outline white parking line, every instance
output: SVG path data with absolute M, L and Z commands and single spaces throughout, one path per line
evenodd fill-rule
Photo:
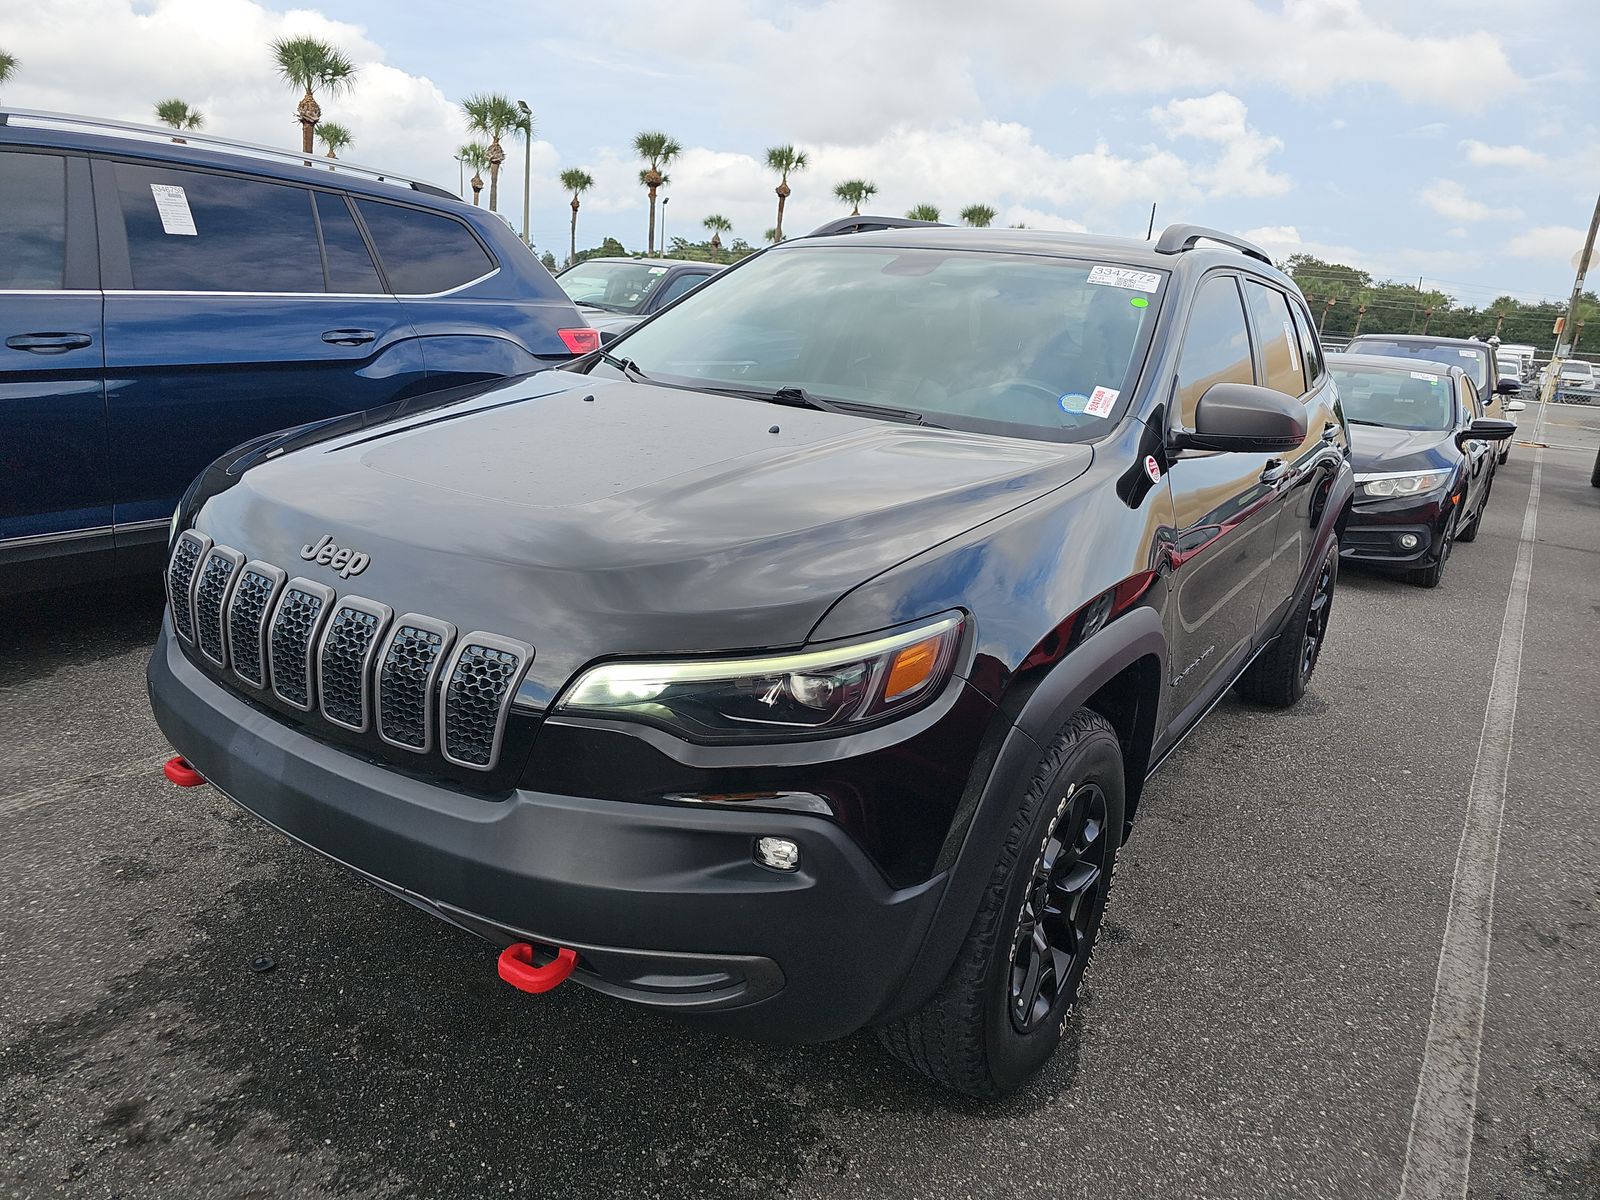
M 1495 890 L 1508 769 L 1513 740 L 1542 465 L 1543 450 L 1538 450 L 1501 632 L 1455 868 L 1429 1026 L 1415 1100 L 1400 1191 L 1401 1200 L 1461 1200 L 1467 1192 L 1487 990 Z

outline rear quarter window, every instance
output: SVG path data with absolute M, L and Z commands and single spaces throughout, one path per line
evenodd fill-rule
M 358 198 L 356 205 L 372 239 L 393 292 L 406 295 L 428 295 L 457 288 L 490 273 L 496 264 L 469 228 L 453 217 L 409 207 Z

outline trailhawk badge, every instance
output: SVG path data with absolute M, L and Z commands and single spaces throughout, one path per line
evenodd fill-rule
M 325 534 L 316 542 L 303 546 L 299 553 L 302 560 L 313 561 L 337 571 L 341 577 L 347 579 L 364 571 L 370 562 L 369 555 L 337 546 L 330 535 Z

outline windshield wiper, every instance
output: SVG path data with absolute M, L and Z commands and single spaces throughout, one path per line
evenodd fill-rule
M 1347 417 L 1347 423 L 1368 426 L 1379 427 L 1383 427 L 1383 423 Z
M 599 355 L 600 359 L 618 370 L 628 379 L 633 382 L 650 382 L 649 377 L 629 358 L 616 356 L 605 350 L 600 350 Z
M 924 425 L 929 424 L 921 413 L 867 402 L 837 400 L 816 395 L 802 387 L 791 385 L 772 389 L 725 387 L 711 387 L 706 390 L 721 391 L 771 403 L 847 415 L 863 415 L 880 417 L 912 424 Z

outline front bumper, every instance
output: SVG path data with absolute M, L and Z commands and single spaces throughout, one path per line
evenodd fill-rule
M 1353 505 L 1340 542 L 1341 559 L 1380 565 L 1411 567 L 1431 565 L 1443 544 L 1445 524 L 1453 508 L 1448 496 L 1431 496 L 1361 503 Z M 1417 537 L 1417 546 L 1408 548 L 1401 545 L 1401 538 L 1407 534 Z
M 897 890 L 841 827 L 821 816 L 603 800 L 517 788 L 497 800 L 409 777 L 308 736 L 243 701 L 190 663 L 165 624 L 147 670 L 152 707 L 163 733 L 209 782 L 262 820 L 407 900 L 501 945 L 521 940 L 576 949 L 580 964 L 571 978 L 601 992 L 713 1022 L 727 1032 L 779 1041 L 826 1041 L 860 1029 L 893 1004 L 945 887 L 946 874 Z M 775 872 L 752 861 L 753 842 L 762 835 L 788 836 L 801 846 L 801 867 L 795 873 Z M 473 969 L 493 970 L 489 957 Z

